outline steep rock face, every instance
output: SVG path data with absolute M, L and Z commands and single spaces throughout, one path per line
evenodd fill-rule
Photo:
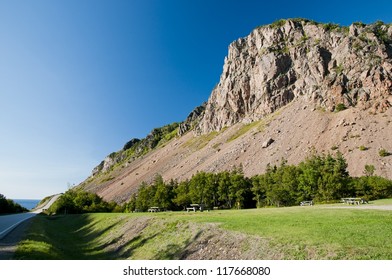
M 347 107 L 354 106 L 363 109 L 370 109 L 374 112 L 382 112 L 391 106 L 392 100 L 392 48 L 391 41 L 392 27 L 379 22 L 371 25 L 354 24 L 349 27 L 341 27 L 331 24 L 320 24 L 305 20 L 284 20 L 277 23 L 255 29 L 251 34 L 232 43 L 225 61 L 219 83 L 212 93 L 207 103 L 204 114 L 196 129 L 197 133 L 206 133 L 224 128 L 239 122 L 249 122 L 258 120 L 282 107 L 296 98 L 303 98 L 331 111 L 339 104 L 343 104 Z

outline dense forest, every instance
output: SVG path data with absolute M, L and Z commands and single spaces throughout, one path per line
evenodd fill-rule
M 132 195 L 127 203 L 120 206 L 113 202 L 105 202 L 98 195 L 78 190 L 71 189 L 58 199 L 48 211 L 58 213 L 113 212 L 123 212 L 146 211 L 151 207 L 157 207 L 163 210 L 184 210 L 191 204 L 202 204 L 211 209 L 215 208 L 224 209 L 238 209 L 273 206 L 277 207 L 299 205 L 301 201 L 307 201 L 311 200 L 317 203 L 329 203 L 336 202 L 345 197 L 360 197 L 366 200 L 372 200 L 392 197 L 392 181 L 382 177 L 374 176 L 374 165 L 365 165 L 363 177 L 350 177 L 347 168 L 347 162 L 340 152 L 334 156 L 330 154 L 324 155 L 313 155 L 297 166 L 290 165 L 284 160 L 277 166 L 268 165 L 265 173 L 248 178 L 244 174 L 241 166 L 231 171 L 216 173 L 198 172 L 188 180 L 180 182 L 173 180 L 167 182 L 158 174 L 150 185 L 143 182 L 136 193 Z
M 8 199 L 2 194 L 0 194 L 0 214 L 8 214 L 15 213 L 28 212 L 28 210 L 17 203 L 10 199 Z

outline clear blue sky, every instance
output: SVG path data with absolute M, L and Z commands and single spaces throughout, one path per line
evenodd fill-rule
M 252 1 L 248 0 L 232 1 L 201 0 L 163 1 L 135 0 L 122 1 L 76 0 L 59 1 L 43 0 L 28 1 L 16 0 L 0 0 L 0 192 L 9 198 L 38 198 L 65 191 L 68 184 L 77 184 L 90 175 L 90 171 L 107 155 L 122 148 L 125 142 L 134 137 L 143 138 L 154 128 L 173 122 L 184 120 L 192 109 L 208 99 L 210 92 L 219 79 L 228 45 L 237 38 L 247 36 L 256 26 L 270 23 L 280 18 L 303 17 L 322 22 L 331 22 L 347 25 L 355 21 L 369 23 L 379 20 L 392 23 L 392 1 L 326 1 L 321 4 L 317 1 Z

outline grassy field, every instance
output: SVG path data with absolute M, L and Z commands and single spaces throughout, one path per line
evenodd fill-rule
M 347 209 L 338 209 L 322 206 L 312 207 L 299 207 L 214 211 L 199 213 L 180 212 L 123 214 L 93 214 L 58 216 L 53 217 L 41 216 L 36 217 L 27 238 L 19 244 L 15 258 L 22 259 L 178 259 L 186 257 L 186 252 L 193 252 L 206 245 L 205 258 L 217 258 L 220 252 L 210 252 L 219 249 L 226 250 L 235 249 L 240 258 L 297 259 L 392 259 L 392 211 Z M 392 200 L 384 200 L 373 203 L 377 205 L 391 205 Z

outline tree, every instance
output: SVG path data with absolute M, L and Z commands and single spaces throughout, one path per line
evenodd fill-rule
M 252 187 L 251 180 L 245 177 L 242 170 L 242 166 L 240 169 L 236 169 L 230 173 L 229 196 L 230 201 L 235 204 L 233 206 L 238 209 L 245 208 L 255 207 L 255 203 L 253 202 L 251 189 Z
M 319 156 L 313 155 L 312 157 L 308 158 L 303 162 L 299 163 L 300 173 L 298 179 L 299 189 L 300 195 L 303 200 L 313 200 L 318 194 L 318 180 L 321 176 L 321 172 L 322 160 Z
M 151 207 L 153 203 L 153 199 L 155 198 L 155 190 L 153 186 L 149 186 L 146 182 L 142 182 L 142 183 L 139 188 L 136 203 L 136 208 L 140 210 L 141 211 L 147 211 L 149 207 Z
M 206 182 L 207 184 L 207 191 L 209 199 L 208 204 L 209 205 L 213 207 L 219 206 L 219 196 L 218 192 L 219 184 L 219 179 L 218 175 L 213 173 L 208 173 L 207 176 Z
M 188 205 L 191 204 L 191 199 L 189 193 L 189 181 L 184 181 L 180 183 L 174 188 L 174 196 L 173 201 L 175 205 L 185 210 Z
M 230 180 L 230 175 L 228 171 L 225 171 L 218 174 L 218 195 L 220 203 L 228 208 L 232 208 L 232 202 L 229 193 L 229 188 L 231 183 Z
M 203 204 L 205 204 L 207 200 L 208 200 L 206 196 L 208 193 L 206 192 L 206 188 L 207 176 L 205 172 L 197 172 L 191 179 L 189 183 L 189 193 L 192 203 Z
M 267 205 L 266 199 L 267 197 L 266 195 L 268 186 L 267 185 L 266 174 L 262 174 L 264 175 L 259 175 L 253 176 L 251 180 L 252 182 L 252 186 L 251 190 L 254 196 L 253 195 L 253 200 L 257 201 L 256 202 L 256 207 L 262 207 Z
M 128 213 L 131 213 L 135 211 L 136 209 L 136 205 L 137 197 L 135 192 L 134 194 L 132 194 L 128 202 L 125 206 L 125 210 L 124 211 Z
M 173 187 L 175 187 L 171 184 L 165 184 L 161 175 L 157 175 L 154 180 L 154 185 L 156 189 L 154 197 L 154 206 L 155 206 L 166 209 L 171 209 L 172 207 L 172 200 L 174 196 Z

